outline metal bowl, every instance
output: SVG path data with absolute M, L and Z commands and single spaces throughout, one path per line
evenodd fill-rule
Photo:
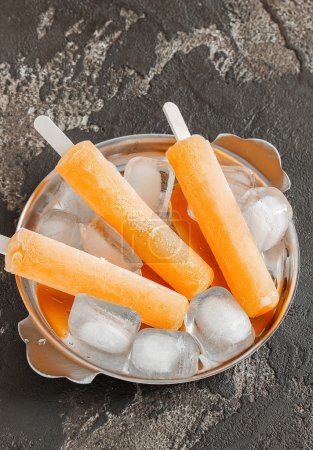
M 90 383 L 97 374 L 102 373 L 110 376 L 128 381 L 151 384 L 172 384 L 193 381 L 208 377 L 227 370 L 254 353 L 259 348 L 272 336 L 284 319 L 294 297 L 297 282 L 299 267 L 299 247 L 296 231 L 292 223 L 286 233 L 285 242 L 287 251 L 284 263 L 283 274 L 278 285 L 280 300 L 278 307 L 272 320 L 263 333 L 247 351 L 217 367 L 210 370 L 204 370 L 186 379 L 169 379 L 155 380 L 136 378 L 127 374 L 102 369 L 91 363 L 75 353 L 52 330 L 42 314 L 37 301 L 35 283 L 17 276 L 16 280 L 22 298 L 29 313 L 28 317 L 19 323 L 19 334 L 26 344 L 27 359 L 30 365 L 36 372 L 47 377 L 65 377 L 77 383 Z M 282 171 L 279 153 L 272 145 L 264 141 L 253 139 L 245 140 L 233 135 L 220 135 L 212 144 L 221 163 L 244 165 L 253 170 L 260 185 L 272 185 L 284 191 L 290 188 L 289 177 Z M 151 134 L 121 137 L 97 144 L 101 152 L 110 160 L 115 163 L 119 170 L 123 171 L 126 163 L 131 157 L 141 154 L 164 158 L 164 153 L 175 141 L 172 135 Z M 59 181 L 59 175 L 53 170 L 37 188 L 28 201 L 21 215 L 17 228 L 23 227 L 34 229 L 38 217 L 54 194 Z

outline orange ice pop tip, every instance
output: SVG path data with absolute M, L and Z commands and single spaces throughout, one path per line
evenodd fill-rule
M 35 128 L 62 157 L 55 169 L 62 177 L 83 199 L 95 212 L 125 238 L 142 260 L 146 263 L 178 292 L 190 299 L 203 291 L 212 284 L 214 274 L 212 268 L 174 232 L 160 217 L 155 214 L 115 168 L 89 140 L 74 145 L 52 121 L 47 116 L 39 116 L 34 123 Z
M 174 170 L 179 183 L 184 194 L 197 219 L 199 226 L 213 253 L 234 296 L 250 317 L 256 317 L 265 313 L 276 307 L 279 297 L 276 289 L 262 257 L 258 250 L 219 164 L 213 150 L 208 142 L 201 136 L 191 136 L 177 105 L 169 102 L 164 105 L 163 109 L 172 130 L 178 142 L 169 148 L 166 155 Z

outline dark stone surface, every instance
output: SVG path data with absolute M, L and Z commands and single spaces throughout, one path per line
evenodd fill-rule
M 88 137 L 95 141 L 132 133 L 169 131 L 160 106 L 167 99 L 179 104 L 192 130 L 213 139 L 219 132 L 233 132 L 244 137 L 259 137 L 271 141 L 281 152 L 284 166 L 293 184 L 289 197 L 293 206 L 302 251 L 300 283 L 294 304 L 281 328 L 264 348 L 234 369 L 216 377 L 192 384 L 164 387 L 135 386 L 100 375 L 91 385 L 79 386 L 64 380 L 46 380 L 33 372 L 26 362 L 24 345 L 17 334 L 17 322 L 27 315 L 12 277 L 4 272 L 1 258 L 0 285 L 0 449 L 66 450 L 75 449 L 313 449 L 312 354 L 313 341 L 312 275 L 312 176 L 313 164 L 312 141 L 313 91 L 313 2 L 305 0 L 254 0 L 194 1 L 130 0 L 104 1 L 18 0 L 11 2 L 0 0 L 0 153 L 0 233 L 12 234 L 25 201 L 42 178 L 54 167 L 57 158 L 43 143 L 31 128 L 35 115 L 48 112 L 74 141 Z

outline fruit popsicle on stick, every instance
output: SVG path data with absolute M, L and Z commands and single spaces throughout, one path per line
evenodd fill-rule
M 90 141 L 87 141 L 74 145 L 47 116 L 38 116 L 34 123 L 35 128 L 60 155 L 61 159 L 56 168 L 58 172 L 66 181 L 85 201 L 97 214 L 107 222 L 125 238 L 142 260 L 146 262 L 149 266 L 178 292 L 190 298 L 204 291 L 213 281 L 213 271 L 205 261 L 193 250 L 164 222 L 153 212 L 115 168 Z
M 0 237 L 0 243 L 1 253 L 6 254 L 5 267 L 7 271 L 72 295 L 83 293 L 131 308 L 140 314 L 143 322 L 154 327 L 178 330 L 180 328 L 188 307 L 188 300 L 180 294 L 131 272 L 114 265 L 102 258 L 98 258 L 89 254 L 29 230 L 22 228 L 9 239 L 3 236 Z
M 199 135 L 191 136 L 178 108 L 174 103 L 166 103 L 163 109 L 178 142 L 168 149 L 167 157 L 174 170 L 183 192 L 213 253 L 234 296 L 251 318 L 261 315 L 274 308 L 278 304 L 279 296 L 269 273 L 247 226 L 211 146 L 209 142 Z

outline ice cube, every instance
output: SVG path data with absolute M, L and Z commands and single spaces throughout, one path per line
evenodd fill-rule
M 256 179 L 253 171 L 244 166 L 224 165 L 220 167 L 222 167 L 223 172 L 232 191 L 238 203 L 240 202 L 243 195 L 251 188 L 256 187 Z
M 94 214 L 90 207 L 86 204 L 82 198 L 66 183 L 62 181 L 56 194 L 56 202 L 54 208 L 60 209 L 71 213 L 77 216 L 80 222 L 84 222 L 91 218 Z
M 124 177 L 154 212 L 164 219 L 167 217 L 169 204 L 173 189 L 175 178 L 174 172 L 170 165 L 167 161 L 150 157 L 143 157 L 140 156 L 130 159 L 125 168 Z
M 256 187 L 257 181 L 253 171 L 248 168 L 244 166 L 234 165 L 222 165 L 221 167 L 228 183 L 236 200 L 239 205 L 242 197 L 250 188 Z M 188 214 L 193 220 L 197 220 L 191 208 L 188 205 Z
M 202 366 L 199 371 L 201 371 L 199 372 L 211 370 L 215 368 L 221 364 L 221 362 L 214 361 L 209 359 L 208 358 L 205 354 L 200 354 L 199 360 L 202 365 Z
M 83 250 L 95 256 L 105 258 L 110 262 L 118 266 L 137 273 L 140 273 L 142 262 L 123 237 L 110 226 L 99 218 L 95 217 L 85 224 L 80 224 L 81 239 Z
M 263 252 L 275 246 L 283 237 L 287 230 L 292 219 L 292 209 L 287 199 L 281 191 L 273 187 L 260 187 L 251 189 L 242 197 L 240 206 L 244 217 L 249 228 L 260 251 Z
M 187 331 L 199 341 L 202 347 L 203 355 L 201 359 L 202 362 L 207 361 L 224 362 L 242 352 L 253 344 L 255 335 L 249 318 L 241 307 L 226 289 L 219 287 L 213 287 L 192 299 L 185 321 Z
M 76 248 L 80 248 L 80 236 L 79 225 L 78 220 L 76 216 L 70 213 L 57 209 L 51 209 L 44 213 L 39 219 L 39 221 L 36 227 L 36 231 L 41 234 L 48 237 L 64 243 L 68 245 Z
M 263 257 L 267 268 L 272 277 L 273 280 L 277 288 L 283 282 L 285 263 L 287 255 L 286 246 L 284 241 L 280 241 L 280 242 L 270 249 L 263 253 Z
M 132 375 L 143 377 L 149 379 L 171 379 L 189 377 L 198 371 L 199 349 L 198 344 L 189 333 L 150 328 L 141 330 L 136 336 L 134 340 L 129 362 L 129 370 Z
M 128 308 L 95 298 L 85 294 L 79 294 L 75 298 L 69 317 L 69 327 L 70 335 L 67 340 L 68 344 L 83 357 L 102 367 L 109 369 L 123 369 L 127 364 L 128 357 L 134 337 L 140 326 L 140 316 L 134 311 Z

